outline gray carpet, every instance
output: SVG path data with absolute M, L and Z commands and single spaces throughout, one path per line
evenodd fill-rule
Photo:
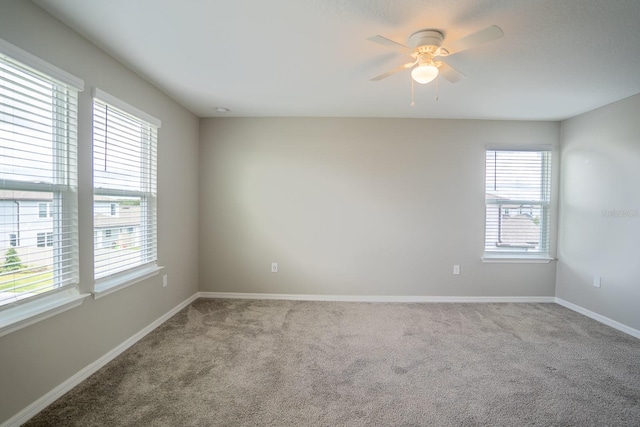
M 26 424 L 30 426 L 446 426 L 640 426 L 640 341 L 555 304 L 418 304 L 232 300 L 197 300 Z

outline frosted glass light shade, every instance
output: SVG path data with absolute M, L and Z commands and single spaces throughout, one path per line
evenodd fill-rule
M 425 84 L 430 82 L 436 78 L 439 72 L 437 67 L 433 65 L 426 64 L 420 65 L 412 70 L 411 75 L 414 81 L 421 84 Z

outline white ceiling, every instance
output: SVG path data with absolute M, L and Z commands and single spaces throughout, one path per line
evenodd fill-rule
M 640 92 L 640 0 L 631 0 L 295 0 L 33 0 L 35 2 L 201 117 L 218 116 L 215 107 L 229 107 L 228 116 L 406 117 L 561 120 Z M 415 85 L 415 107 L 410 107 L 411 85 L 408 70 L 375 83 L 368 79 L 407 62 L 408 57 L 366 39 L 379 34 L 405 44 L 410 33 L 427 27 L 444 31 L 446 43 L 494 24 L 504 29 L 505 37 L 450 57 L 446 61 L 468 77 L 455 85 L 439 78 L 439 101 L 434 100 L 435 84 Z

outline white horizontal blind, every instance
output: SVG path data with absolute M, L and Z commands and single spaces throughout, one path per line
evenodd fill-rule
M 5 55 L 0 53 L 0 306 L 19 301 L 26 301 L 41 294 L 77 285 L 78 277 L 76 142 L 77 138 L 77 89 L 50 77 Z
M 94 273 L 96 280 L 156 262 L 157 258 L 156 169 L 157 127 L 98 98 L 94 98 L 93 111 L 94 208 Z
M 485 253 L 511 253 L 521 255 L 549 255 L 549 216 L 551 185 L 551 152 L 546 150 L 530 151 L 486 150 L 486 190 Z

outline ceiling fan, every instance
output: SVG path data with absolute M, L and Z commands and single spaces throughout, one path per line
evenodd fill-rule
M 393 48 L 409 55 L 414 60 L 371 79 L 373 81 L 381 80 L 406 69 L 412 69 L 411 74 L 413 80 L 418 83 L 425 84 L 430 82 L 440 75 L 452 83 L 456 83 L 465 77 L 462 73 L 443 61 L 435 61 L 434 59 L 453 55 L 487 42 L 501 38 L 505 34 L 498 26 L 493 25 L 443 46 L 444 36 L 443 32 L 433 29 L 425 29 L 415 32 L 409 36 L 407 46 L 377 34 L 367 40 Z

